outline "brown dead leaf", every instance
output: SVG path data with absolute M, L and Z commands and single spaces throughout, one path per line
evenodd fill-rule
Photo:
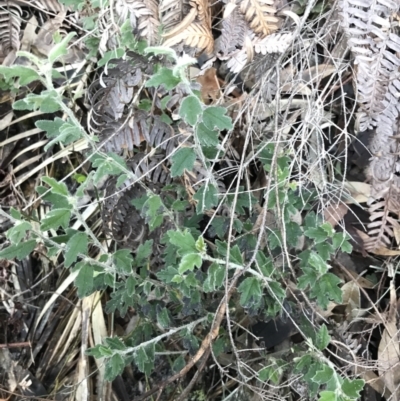
M 346 204 L 341 201 L 339 201 L 335 204 L 331 204 L 324 209 L 324 218 L 326 222 L 328 222 L 334 227 L 340 222 L 347 213 L 349 209 L 349 208 Z
M 217 71 L 214 67 L 210 67 L 212 68 L 207 69 L 204 74 L 198 76 L 196 80 L 201 86 L 201 93 L 202 99 L 206 105 L 207 104 L 217 101 L 221 95 L 221 91 L 216 72 Z
M 357 284 L 360 288 L 369 289 L 373 289 L 375 286 L 375 284 L 369 280 L 364 277 L 359 276 L 357 272 L 353 271 L 354 270 L 347 269 L 347 272 L 352 276 L 353 276 Z
M 350 192 L 351 196 L 354 199 L 346 201 L 346 203 L 355 203 L 353 202 L 362 203 L 366 203 L 368 200 L 370 196 L 371 188 L 370 184 L 365 183 L 361 182 L 351 181 L 346 181 L 345 184 L 345 188 Z

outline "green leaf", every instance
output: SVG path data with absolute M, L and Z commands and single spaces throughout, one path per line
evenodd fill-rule
M 155 74 L 146 82 L 145 86 L 148 87 L 157 87 L 161 85 L 163 85 L 164 86 L 166 90 L 171 90 L 177 86 L 180 82 L 180 78 L 177 77 L 173 75 L 173 71 L 171 69 L 164 67 L 163 67 L 158 70 L 156 74 Z
M 259 380 L 264 381 L 262 382 L 271 381 L 274 385 L 278 385 L 280 381 L 283 371 L 282 365 L 283 365 L 282 361 L 277 361 L 273 358 L 271 358 L 270 362 L 269 360 L 270 365 L 265 367 L 261 369 L 258 373 Z
M 179 274 L 182 274 L 189 270 L 189 271 L 193 271 L 193 270 L 195 266 L 199 268 L 200 268 L 202 264 L 202 260 L 201 256 L 197 253 L 186 254 L 183 256 L 179 266 L 178 269 Z
M 336 392 L 330 391 L 322 391 L 320 392 L 320 396 L 318 400 L 319 401 L 338 401 Z
M 117 48 L 113 50 L 111 50 L 106 52 L 102 58 L 97 62 L 98 67 L 101 67 L 107 64 L 110 60 L 114 59 L 118 59 L 122 58 L 125 52 L 125 49 L 121 48 Z
M 207 276 L 204 282 L 203 287 L 204 292 L 209 293 L 209 292 L 213 292 L 220 288 L 223 285 L 225 277 L 226 272 L 225 267 L 215 263 L 212 263 L 210 267 L 208 268 L 207 272 Z
M 193 195 L 193 199 L 198 202 L 196 206 L 196 212 L 199 214 L 206 210 L 210 210 L 214 206 L 218 205 L 218 191 L 216 187 L 211 184 L 207 184 L 209 185 L 204 185 Z
M 321 228 L 326 232 L 329 237 L 332 237 L 334 235 L 335 231 L 330 223 L 326 222 L 322 224 L 321 223 Z
M 197 250 L 201 253 L 205 253 L 207 251 L 207 247 L 203 237 L 201 235 L 197 240 L 195 244 Z
M 333 377 L 334 373 L 333 369 L 326 365 L 323 365 L 321 370 L 318 370 L 314 376 L 313 375 L 312 379 L 315 383 L 322 384 L 328 383 L 331 379 Z
M 352 399 L 357 399 L 360 397 L 360 393 L 364 387 L 365 383 L 364 380 L 359 379 L 351 380 L 350 380 L 346 378 L 343 382 L 342 387 L 342 391 L 349 397 L 354 398 Z
M 61 182 L 59 182 L 53 178 L 51 177 L 45 176 L 41 179 L 46 183 L 52 188 L 52 192 L 63 196 L 69 196 L 69 192 L 65 183 Z
M 53 63 L 59 58 L 64 55 L 68 53 L 67 47 L 69 42 L 76 34 L 76 32 L 71 32 L 63 38 L 60 43 L 55 44 L 50 51 L 48 55 L 48 58 L 51 63 Z
M 210 129 L 203 123 L 199 123 L 196 130 L 197 137 L 200 144 L 200 145 L 205 146 L 210 146 L 214 147 L 218 145 L 219 143 L 218 136 L 218 132 Z
M 170 328 L 171 323 L 169 315 L 168 310 L 167 308 L 159 308 L 157 311 L 157 322 L 162 328 L 167 329 L 169 326 Z
M 78 232 L 70 238 L 66 245 L 64 257 L 65 258 L 64 263 L 64 267 L 70 267 L 77 259 L 79 253 L 87 255 L 88 251 L 88 238 L 86 233 L 82 232 Z
M 126 290 L 129 297 L 131 297 L 135 294 L 136 290 L 137 282 L 136 278 L 132 276 L 129 276 L 126 282 Z
M 46 131 L 47 137 L 51 138 L 54 137 L 58 137 L 61 126 L 66 122 L 57 116 L 54 120 L 55 121 L 47 120 L 40 120 L 35 122 L 36 127 L 43 130 L 44 131 Z
M 185 359 L 184 359 L 183 355 L 181 355 L 176 358 L 172 366 L 172 368 L 173 372 L 177 373 L 183 369 L 186 365 Z
M 154 343 L 153 343 L 145 347 L 142 347 L 137 350 L 134 355 L 134 359 L 136 364 L 141 372 L 147 374 L 145 375 L 150 375 L 150 374 L 154 367 L 155 349 Z
M 230 250 L 229 260 L 234 263 L 238 265 L 243 265 L 243 260 L 241 252 L 238 246 L 239 245 L 234 245 Z
M 51 190 L 46 187 L 42 186 L 38 186 L 37 188 L 36 186 L 36 191 L 41 195 L 43 199 L 53 204 L 53 208 L 56 209 L 66 209 L 71 210 L 72 206 L 69 202 L 68 198 L 52 192 Z
M 122 340 L 117 337 L 107 337 L 109 338 L 105 338 L 105 342 L 109 347 L 112 350 L 118 350 L 122 351 L 126 349 L 126 346 Z
M 178 57 L 174 49 L 170 48 L 171 47 L 158 46 L 154 46 L 152 47 L 148 47 L 143 51 L 146 53 L 152 53 L 156 55 L 165 55 L 171 59 L 175 61 Z
M 86 1 L 82 0 L 59 0 L 59 3 L 63 4 L 70 7 L 74 10 L 81 10 Z
M 113 260 L 117 269 L 120 273 L 131 274 L 132 272 L 133 261 L 134 261 L 130 250 L 126 249 L 122 249 L 117 251 L 113 254 Z
M 97 347 L 99 347 L 98 349 L 101 355 L 101 357 L 111 357 L 113 354 L 112 350 L 108 347 L 103 346 L 105 345 L 100 345 Z
M 178 255 L 182 256 L 188 253 L 197 253 L 196 245 L 195 241 L 191 233 L 187 229 L 183 232 L 179 231 L 175 231 L 170 230 L 167 233 L 171 244 L 175 245 L 178 249 Z
M 208 106 L 203 112 L 203 122 L 208 129 L 213 130 L 215 129 L 224 130 L 224 129 L 229 130 L 233 129 L 233 126 L 231 118 L 225 115 L 227 111 L 227 109 L 223 107 L 217 106 Z
M 100 180 L 105 176 L 109 174 L 112 175 L 117 175 L 124 171 L 127 168 L 125 160 L 121 157 L 113 153 L 109 153 L 107 157 L 102 156 L 97 154 L 93 155 L 91 159 L 93 164 L 93 167 L 97 168 L 96 172 L 93 177 L 93 181 L 96 186 Z
M 349 237 L 346 233 L 340 232 L 339 233 L 335 233 L 332 239 L 332 244 L 335 249 L 339 249 L 340 248 L 343 252 L 350 253 L 352 252 L 352 246 L 349 242 Z
M 163 215 L 164 207 L 160 195 L 150 195 L 147 199 L 143 205 L 142 210 L 142 214 L 145 218 L 145 219 L 148 224 L 151 232 L 162 224 L 163 220 Z
M 334 251 L 334 250 L 332 246 L 329 242 L 325 242 L 315 245 L 315 249 L 318 253 L 321 258 L 326 261 L 327 260 L 329 260 L 332 253 L 333 255 Z
M 151 255 L 153 251 L 153 241 L 152 239 L 146 241 L 137 248 L 135 260 L 137 265 L 140 265 L 148 259 Z
M 86 355 L 96 357 L 94 358 L 99 359 L 103 357 L 102 353 L 101 353 L 99 348 L 103 346 L 99 345 L 96 345 L 95 347 L 87 349 L 85 352 Z
M 59 97 L 58 93 L 54 90 L 46 90 L 42 91 L 40 95 L 30 93 L 23 99 L 17 101 L 13 103 L 13 108 L 16 110 L 35 110 L 40 109 L 41 112 L 48 113 L 54 113 L 62 108 L 61 107 L 58 101 Z
M 257 265 L 265 277 L 271 277 L 273 274 L 275 270 L 273 263 L 270 257 L 267 257 L 262 251 L 258 251 L 256 257 Z
M 286 296 L 286 292 L 280 283 L 275 281 L 271 281 L 268 286 L 268 291 L 273 294 L 275 300 L 275 298 L 276 298 L 282 301 L 284 300 Z
M 323 350 L 329 345 L 331 338 L 328 332 L 327 326 L 323 324 L 316 335 L 316 344 L 315 344 L 318 349 L 322 351 Z
M 201 115 L 203 110 L 202 105 L 200 101 L 197 97 L 192 95 L 185 98 L 180 105 L 179 114 L 183 119 L 186 123 L 192 126 L 195 126 L 198 120 Z
M 21 86 L 25 86 L 29 84 L 34 81 L 41 80 L 40 75 L 33 69 L 29 67 L 17 65 L 14 65 L 10 67 L 4 66 L 0 66 L 0 74 L 3 75 L 6 80 L 9 80 L 13 78 L 19 78 L 19 83 Z
M 59 142 L 64 144 L 65 145 L 66 145 L 75 141 L 81 138 L 82 136 L 82 132 L 81 127 L 76 125 L 72 123 L 66 122 L 60 127 L 59 131 L 59 135 L 56 137 L 45 146 L 45 150 L 49 149 L 50 147 Z
M 341 280 L 337 276 L 333 274 L 328 272 L 320 277 L 315 281 L 311 284 L 311 288 L 310 295 L 314 298 L 316 298 L 320 306 L 325 309 L 328 305 L 329 300 L 335 301 L 338 305 L 342 303 L 342 292 L 339 286 L 341 284 Z
M 175 268 L 171 266 L 168 266 L 168 267 L 164 269 L 157 273 L 157 277 L 161 280 L 166 283 L 171 283 L 175 276 L 178 276 L 179 278 L 178 270 Z
M 30 230 L 32 227 L 30 223 L 23 221 L 18 221 L 15 226 L 11 228 L 6 232 L 6 236 L 10 241 L 13 245 L 17 245 L 24 239 L 26 235 L 26 231 Z
M 125 365 L 124 361 L 121 355 L 119 354 L 115 354 L 107 361 L 105 371 L 105 378 L 106 380 L 111 382 L 119 375 L 123 372 Z
M 249 308 L 254 306 L 258 306 L 262 296 L 262 290 L 261 285 L 258 279 L 254 277 L 248 277 L 242 282 L 238 288 L 238 292 L 241 294 L 240 299 L 240 304 L 244 307 Z
M 321 256 L 316 253 L 312 251 L 311 251 L 309 256 L 308 263 L 318 271 L 318 272 L 323 274 L 327 272 L 328 268 L 328 266 L 326 262 L 321 258 Z
M 301 373 L 305 371 L 306 370 L 308 370 L 312 362 L 312 358 L 310 354 L 306 354 L 299 358 L 295 358 L 294 360 L 296 363 L 294 370 L 295 373 Z
M 42 231 L 46 231 L 52 229 L 57 229 L 61 226 L 65 229 L 68 227 L 71 215 L 71 210 L 63 208 L 61 209 L 56 209 L 52 210 L 46 214 L 45 218 L 43 218 L 42 223 L 40 227 Z
M 36 240 L 28 240 L 30 241 L 25 241 L 17 245 L 12 245 L 0 251 L 0 259 L 2 258 L 4 259 L 11 260 L 14 258 L 18 258 L 16 259 L 21 260 L 28 256 L 34 249 L 36 245 Z
M 92 265 L 81 262 L 78 274 L 75 280 L 75 285 L 77 288 L 77 292 L 79 299 L 89 295 L 93 292 L 93 281 L 94 269 Z
M 191 171 L 193 167 L 194 163 L 196 159 L 196 154 L 193 148 L 184 147 L 179 149 L 172 157 L 171 173 L 171 177 L 181 176 L 185 170 Z
M 17 220 L 22 220 L 23 218 L 21 213 L 16 209 L 12 207 L 10 209 L 10 213 L 11 217 L 12 217 Z
M 327 240 L 328 236 L 327 232 L 321 227 L 317 227 L 317 228 L 312 227 L 305 230 L 304 233 L 307 237 L 314 240 L 316 244 L 323 242 Z

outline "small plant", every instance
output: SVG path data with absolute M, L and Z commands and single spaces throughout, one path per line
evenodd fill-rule
M 57 74 L 54 65 L 66 51 L 73 34 L 67 36 L 53 48 L 45 61 L 27 53 L 20 53 L 33 63 L 30 67 L 0 67 L 4 85 L 25 86 L 36 80 L 45 88 L 39 94 L 31 93 L 14 103 L 14 110 L 39 110 L 46 113 L 62 112 L 52 120 L 37 120 L 35 126 L 46 132 L 49 141 L 45 147 L 66 146 L 80 140 L 86 141 L 92 170 L 73 193 L 64 182 L 48 176 L 42 177 L 42 185 L 35 188 L 41 199 L 51 204 L 51 209 L 40 219 L 12 209 L 9 215 L 2 211 L 14 224 L 6 233 L 9 244 L 0 251 L 0 259 L 23 259 L 39 246 L 43 247 L 68 269 L 80 299 L 101 290 L 110 294 L 105 311 L 123 317 L 133 309 L 138 316 L 138 322 L 126 336 L 108 337 L 87 351 L 89 355 L 105 362 L 105 379 L 112 381 L 133 363 L 149 379 L 156 370 L 161 358 L 168 358 L 171 374 L 165 381 L 149 391 L 148 395 L 182 377 L 199 361 L 213 357 L 217 361 L 223 353 L 235 355 L 239 377 L 248 375 L 258 385 L 279 385 L 283 377 L 296 377 L 308 387 L 310 399 L 322 401 L 350 401 L 358 399 L 364 381 L 347 377 L 338 370 L 325 352 L 331 342 L 327 326 L 320 321 L 311 325 L 298 320 L 296 324 L 305 341 L 289 351 L 286 360 L 266 356 L 262 367 L 247 369 L 249 362 L 241 358 L 238 351 L 241 345 L 233 340 L 231 319 L 238 320 L 246 316 L 268 319 L 288 314 L 287 303 L 290 299 L 289 287 L 294 288 L 310 301 L 310 305 L 326 309 L 330 301 L 342 303 L 341 280 L 330 271 L 330 259 L 337 251 L 352 252 L 348 235 L 336 231 L 312 210 L 317 194 L 306 194 L 292 178 L 292 155 L 271 141 L 261 141 L 253 161 L 255 167 L 263 169 L 270 179 L 261 203 L 239 182 L 234 190 L 222 193 L 214 168 L 221 154 L 225 152 L 224 133 L 235 129 L 227 107 L 203 104 L 199 89 L 187 78 L 187 69 L 196 61 L 188 56 L 179 57 L 173 50 L 161 47 L 142 48 L 129 42 L 129 33 L 122 28 L 120 48 L 105 54 L 97 64 L 110 66 L 129 51 L 145 59 L 149 65 L 153 59 L 159 63 L 141 86 L 157 95 L 157 106 L 143 98 L 129 98 L 130 108 L 151 114 L 156 106 L 163 122 L 175 127 L 178 119 L 184 138 L 167 157 L 169 174 L 173 181 L 160 190 L 154 188 L 134 171 L 120 154 L 104 151 L 97 136 L 88 133 L 65 101 L 62 88 L 54 88 L 53 79 Z M 95 187 L 104 192 L 101 183 L 105 178 L 113 180 L 115 192 L 142 183 L 145 189 L 130 199 L 126 208 L 134 214 L 137 222 L 142 219 L 152 239 L 144 239 L 134 248 L 119 246 L 112 247 L 88 225 L 79 205 L 88 188 Z M 195 185 L 187 184 L 197 165 L 205 172 Z M 181 218 L 188 206 L 196 210 L 190 218 Z M 178 352 L 171 351 L 168 342 L 180 343 Z M 170 100 L 179 93 L 178 103 L 169 107 Z M 217 211 L 224 207 L 230 212 L 228 217 Z M 67 3 L 79 8 L 82 2 Z M 160 248 L 157 263 L 155 246 Z

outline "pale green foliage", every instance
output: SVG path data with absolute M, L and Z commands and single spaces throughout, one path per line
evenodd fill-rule
M 275 192 L 268 195 L 267 208 L 281 224 L 271 228 L 262 247 L 254 231 L 254 222 L 246 216 L 257 200 L 240 186 L 238 194 L 222 197 L 213 181 L 206 179 L 198 186 L 190 201 L 195 202 L 197 215 L 167 231 L 159 245 L 163 247 L 163 264 L 156 266 L 152 262 L 154 240 L 147 240 L 135 249 L 105 250 L 92 232 L 72 230 L 72 220 L 81 218 L 75 204 L 89 184 L 98 185 L 105 176 L 118 176 L 117 189 L 132 176 L 123 157 L 116 154 L 105 154 L 94 148 L 90 158 L 94 171 L 84 180 L 76 195 L 70 195 L 66 184 L 50 177 L 42 177 L 43 185 L 36 190 L 53 207 L 41 218 L 39 230 L 28 220 L 13 210 L 14 226 L 6 233 L 11 245 L 0 251 L 0 258 L 23 259 L 31 253 L 40 241 L 50 250 L 61 251 L 64 267 L 72 269 L 79 298 L 100 290 L 107 290 L 111 294 L 105 310 L 111 313 L 117 312 L 123 317 L 131 307 L 140 315 L 140 321 L 134 331 L 125 338 L 111 337 L 87 351 L 87 355 L 105 359 L 106 379 L 110 381 L 122 373 L 125 366 L 134 363 L 140 371 L 149 376 L 156 367 L 156 351 L 165 351 L 163 339 L 172 338 L 192 355 L 198 350 L 201 340 L 193 331 L 197 323 L 202 322 L 204 332 L 211 327 L 215 311 L 209 304 L 210 299 L 220 302 L 233 275 L 242 272 L 228 307 L 265 318 L 275 318 L 284 308 L 287 279 L 293 280 L 299 289 L 322 308 L 326 308 L 330 300 L 341 304 L 340 279 L 330 271 L 329 260 L 338 251 L 351 252 L 348 235 L 336 232 L 330 224 L 322 222 L 314 212 L 308 212 L 302 223 L 295 222 L 292 217 L 309 208 L 315 198 L 304 199 L 290 183 L 290 155 L 280 151 L 274 168 L 273 163 L 276 148 L 271 144 L 260 149 L 256 160 L 270 176 Z M 194 144 L 180 146 L 171 157 L 170 175 L 175 178 L 192 171 L 196 160 L 206 161 L 205 147 L 220 147 L 220 136 L 234 127 L 226 107 L 203 105 L 187 81 L 184 69 L 194 61 L 189 57 L 179 57 L 171 49 L 151 48 L 147 52 L 166 55 L 175 62 L 174 68 L 160 67 L 145 83 L 146 88 L 157 87 L 172 91 L 178 84 L 186 85 L 187 95 L 180 102 L 179 117 L 193 128 Z M 352 401 L 357 399 L 364 383 L 360 380 L 343 377 L 324 355 L 331 339 L 326 326 L 310 328 L 306 344 L 286 361 L 271 358 L 258 372 L 258 380 L 278 386 L 285 371 L 303 375 L 312 399 L 323 401 Z M 64 105 L 62 96 L 46 80 L 48 87 L 39 94 L 31 94 L 13 104 L 16 110 L 40 110 L 47 113 L 62 110 L 67 113 L 67 119 L 39 120 L 35 125 L 44 131 L 51 140 L 47 146 L 71 143 L 85 136 L 85 130 Z M 132 202 L 146 222 L 150 233 L 161 227 L 166 219 L 183 210 L 189 202 L 181 195 L 186 192 L 173 187 L 177 198 L 168 203 L 162 195 L 148 191 L 144 198 Z M 68 43 L 73 35 L 69 35 L 54 48 L 46 62 L 38 62 L 38 70 L 18 66 L 0 68 L 0 73 L 8 80 L 17 80 L 21 86 L 46 78 L 45 72 L 60 57 L 65 54 Z M 296 255 L 297 276 L 291 277 L 288 269 L 277 268 L 271 252 L 293 251 L 300 237 L 305 237 L 305 249 Z M 217 214 L 209 225 L 217 238 L 211 245 L 200 231 L 199 221 L 221 203 L 232 210 L 233 220 Z M 104 65 L 113 58 L 122 56 L 127 49 L 137 49 L 137 43 L 128 46 L 132 32 L 122 27 L 122 47 L 105 54 L 97 66 Z M 233 351 L 227 335 L 221 328 L 220 335 L 213 345 L 214 352 Z M 178 371 L 185 366 L 185 359 L 180 355 L 171 361 L 172 370 Z M 237 239 L 226 238 L 230 223 L 239 235 Z M 62 0 L 78 10 L 84 2 L 77 0 Z M 89 258 L 89 250 L 92 246 L 100 254 L 98 259 Z M 143 102 L 140 110 L 150 110 L 152 104 Z M 161 103 L 165 108 L 171 96 L 166 95 Z M 190 321 L 190 315 L 202 316 L 196 321 Z

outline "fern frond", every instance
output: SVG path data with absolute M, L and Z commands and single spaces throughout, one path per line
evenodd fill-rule
M 256 33 L 264 37 L 270 34 L 278 29 L 278 25 L 279 19 L 273 15 L 276 15 L 276 10 L 273 6 L 275 0 L 242 0 L 240 4 L 240 9 L 249 25 L 252 30 Z
M 275 34 L 271 34 L 264 38 L 255 38 L 253 41 L 256 53 L 260 53 L 264 55 L 271 53 L 284 53 L 288 48 L 292 42 L 293 38 L 292 33 L 279 33 Z
M 11 2 L 1 1 L 0 4 L 0 41 L 3 52 L 6 55 L 13 50 L 19 50 L 20 44 L 20 25 L 22 18 L 22 9 L 14 3 L 14 6 Z
M 147 43 L 150 45 L 156 44 L 159 39 L 159 31 L 160 23 L 158 13 L 158 4 L 157 0 L 142 0 L 147 10 L 149 10 L 149 15 L 143 15 L 139 18 L 138 29 L 142 37 L 146 39 Z
M 250 29 L 247 23 L 244 18 L 243 14 L 235 7 L 229 15 L 222 20 L 221 27 L 221 36 L 216 39 L 215 44 L 215 51 L 224 55 L 227 55 L 237 50 L 238 48 L 243 46 L 244 40 L 245 35 L 249 33 Z
M 400 64 L 400 60 L 395 53 L 399 47 L 399 37 L 391 31 L 390 17 L 399 10 L 399 3 L 391 0 L 364 1 L 354 0 L 342 0 L 340 4 L 342 11 L 342 23 L 348 38 L 348 42 L 355 57 L 355 63 L 357 70 L 357 82 L 358 102 L 361 104 L 358 123 L 360 132 L 377 125 L 378 118 L 385 108 L 384 104 L 391 80 L 395 78 Z
M 200 52 L 204 50 L 207 53 L 212 53 L 214 45 L 214 41 L 212 33 L 210 29 L 208 29 L 199 23 L 192 23 L 188 28 L 179 34 L 166 40 L 164 43 L 164 46 L 171 47 L 183 41 L 187 45 L 193 48 L 197 48 Z
M 162 25 L 165 32 L 169 32 L 185 18 L 193 7 L 189 5 L 189 0 L 161 0 L 159 5 L 159 9 L 160 19 Z
M 241 72 L 247 63 L 248 61 L 248 56 L 245 48 L 243 48 L 231 54 L 227 63 L 227 68 L 228 66 L 229 70 L 236 74 L 237 73 Z
M 158 2 L 155 0 L 117 0 L 115 6 L 117 14 L 122 22 L 130 18 L 132 28 L 138 31 L 139 36 L 145 39 L 149 45 L 155 45 L 158 41 L 158 33 L 160 25 L 158 7 Z
M 180 23 L 176 24 L 173 29 L 164 34 L 163 33 L 163 38 L 167 39 L 176 36 L 180 34 L 188 28 L 195 20 L 197 15 L 197 11 L 195 7 L 192 7 L 189 12 L 183 19 Z
M 210 5 L 208 1 L 209 0 L 193 0 L 191 3 L 192 6 L 196 7 L 197 11 L 197 18 L 201 25 L 202 25 L 210 29 L 211 29 L 211 20 Z

